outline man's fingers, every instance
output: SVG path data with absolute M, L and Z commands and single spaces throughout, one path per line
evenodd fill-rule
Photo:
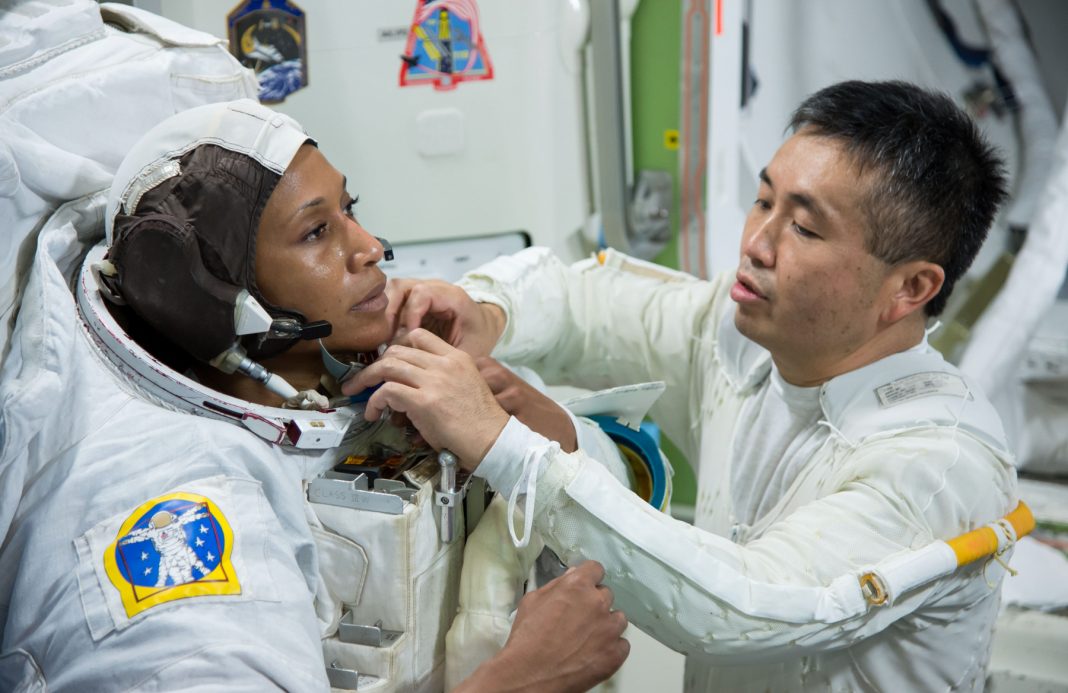
M 381 416 L 384 410 L 388 408 L 395 412 L 407 412 L 415 395 L 418 391 L 414 388 L 399 383 L 387 382 L 374 392 L 365 404 L 364 417 L 366 421 L 377 421 Z
M 511 382 L 508 372 L 494 360 L 486 357 L 483 357 L 476 360 L 476 366 L 479 372 L 494 395 L 499 395 Z
M 614 665 L 613 671 L 616 669 L 626 660 L 629 655 L 631 647 L 630 643 L 627 639 L 620 637 L 618 641 L 614 644 L 615 649 L 614 653 L 617 659 Z M 624 619 L 624 624 L 626 624 L 626 619 Z
M 431 285 L 417 284 L 408 291 L 407 299 L 401 309 L 400 314 L 399 327 L 409 331 L 420 327 L 428 314 L 438 314 L 440 318 L 449 319 L 452 311 L 443 309 L 435 310 L 435 293 Z
M 385 291 L 388 301 L 385 313 L 391 324 L 395 324 L 396 319 L 407 300 L 407 295 L 414 283 L 412 280 L 396 279 L 390 279 L 387 283 Z
M 429 353 L 441 356 L 451 354 L 456 349 L 439 337 L 428 330 L 420 328 L 411 331 L 400 343 L 401 345 L 410 346 Z
M 422 375 L 421 371 L 431 368 L 436 357 L 426 351 L 401 345 L 393 345 L 387 349 L 379 359 L 342 384 L 342 392 L 349 395 L 357 393 L 384 381 L 395 380 L 413 386 L 418 384 Z
M 604 605 L 606 610 L 610 610 L 612 605 L 614 602 L 614 594 L 610 588 L 604 585 L 600 585 L 595 588 L 600 596 Z
M 604 578 L 605 574 L 604 568 L 598 561 L 588 560 L 575 567 L 576 578 L 588 581 L 595 585 L 599 585 Z

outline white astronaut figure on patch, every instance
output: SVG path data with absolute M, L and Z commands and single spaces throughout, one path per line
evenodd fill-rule
M 123 546 L 150 540 L 161 557 L 158 564 L 156 588 L 164 588 L 169 577 L 173 585 L 179 585 L 194 581 L 192 570 L 196 568 L 202 577 L 207 575 L 210 571 L 197 556 L 188 543 L 184 528 L 185 525 L 207 516 L 206 511 L 197 512 L 198 506 L 177 515 L 165 510 L 161 510 L 153 514 L 147 527 L 135 530 L 119 543 Z

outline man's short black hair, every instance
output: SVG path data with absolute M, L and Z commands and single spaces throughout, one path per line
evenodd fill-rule
M 924 306 L 927 316 L 940 315 L 957 280 L 966 272 L 980 249 L 1007 190 L 1003 162 L 972 121 L 948 96 L 899 81 L 877 82 L 848 81 L 829 86 L 808 97 L 793 114 L 789 127 L 841 141 L 861 173 L 871 173 L 866 209 L 869 218 L 868 251 L 890 265 L 918 259 L 937 263 L 945 270 L 945 282 L 940 292 Z

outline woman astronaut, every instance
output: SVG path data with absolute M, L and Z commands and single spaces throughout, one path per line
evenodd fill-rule
M 71 380 L 63 402 L 34 410 L 47 420 L 23 457 L 22 492 L 0 555 L 5 568 L 0 586 L 0 690 L 123 690 L 148 686 L 164 690 L 223 685 L 229 690 L 285 690 L 436 691 L 444 687 L 444 638 L 456 612 L 464 530 L 451 506 L 460 498 L 458 485 L 444 483 L 449 460 L 412 446 L 404 428 L 366 424 L 355 401 L 327 401 L 362 352 L 372 352 L 393 334 L 380 262 L 385 247 L 355 222 L 344 180 L 293 120 L 248 100 L 191 108 L 155 127 L 129 153 L 115 176 L 105 215 L 107 241 L 89 253 L 75 287 L 81 322 L 68 318 L 60 266 L 71 258 L 37 267 L 22 308 L 45 316 L 15 349 L 37 349 Z M 608 612 L 612 594 L 597 584 L 599 567 L 588 563 L 523 600 L 508 647 L 464 684 L 478 691 L 507 671 L 508 682 L 551 690 L 576 690 L 595 684 L 617 668 L 626 654 L 622 614 Z M 5 424 L 17 435 L 14 409 Z M 37 254 L 48 253 L 49 234 Z

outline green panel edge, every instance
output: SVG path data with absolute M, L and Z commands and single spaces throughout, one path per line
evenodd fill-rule
M 679 130 L 682 0 L 641 0 L 632 18 L 631 29 L 631 75 L 633 158 L 635 170 L 651 169 L 670 172 L 674 181 L 671 212 L 672 238 L 654 261 L 668 267 L 678 269 L 679 167 L 678 150 L 670 150 L 664 145 L 665 130 Z M 694 506 L 696 499 L 696 479 L 692 468 L 680 451 L 670 440 L 662 436 L 661 447 L 674 469 L 672 504 L 678 506 Z

